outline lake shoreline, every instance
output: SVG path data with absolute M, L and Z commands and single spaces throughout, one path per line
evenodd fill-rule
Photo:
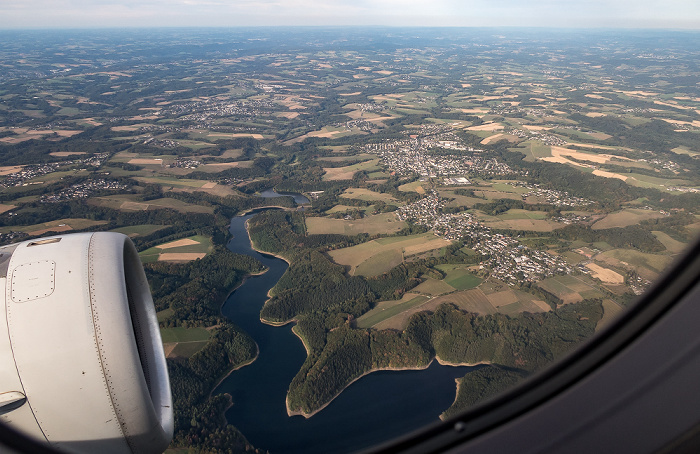
M 287 412 L 289 416 L 302 416 L 307 419 L 310 418 L 324 409 L 344 391 L 351 385 L 362 378 L 374 372 L 385 371 L 419 371 L 428 369 L 432 365 L 433 361 L 437 361 L 441 366 L 460 367 L 473 367 L 481 365 L 491 365 L 492 363 L 488 361 L 473 363 L 456 363 L 445 361 L 436 356 L 430 360 L 427 365 L 423 366 L 396 368 L 389 367 L 375 368 L 365 372 L 348 383 L 326 403 L 319 408 L 309 413 L 298 410 L 292 410 L 289 405 L 289 400 L 288 395 L 286 400 Z M 295 335 L 300 338 L 306 349 L 303 339 L 299 334 L 292 330 Z M 308 355 L 308 347 L 307 349 L 307 357 Z M 456 391 L 458 393 L 458 386 Z

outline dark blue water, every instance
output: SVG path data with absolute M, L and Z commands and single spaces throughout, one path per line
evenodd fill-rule
M 277 193 L 272 189 L 268 189 L 261 192 L 260 196 L 264 198 L 271 198 L 285 196 L 291 196 L 297 204 L 301 205 L 310 203 L 309 199 L 303 195 L 298 193 L 289 192 L 285 192 Z
M 455 395 L 455 380 L 474 368 L 441 366 L 435 362 L 424 371 L 382 371 L 369 374 L 351 385 L 324 409 L 309 419 L 298 416 L 287 416 L 285 399 L 289 384 L 305 359 L 306 353 L 301 341 L 291 331 L 291 324 L 283 327 L 274 327 L 260 323 L 259 312 L 267 297 L 267 293 L 287 269 L 287 263 L 280 259 L 253 251 L 243 223 L 255 214 L 245 216 L 233 218 L 231 224 L 232 239 L 228 247 L 233 251 L 254 256 L 270 269 L 265 274 L 250 278 L 230 296 L 223 307 L 224 314 L 253 337 L 259 346 L 260 352 L 255 362 L 233 372 L 214 392 L 231 394 L 234 404 L 226 413 L 227 421 L 237 427 L 255 447 L 268 450 L 272 453 L 296 453 L 303 454 L 352 452 L 399 436 L 438 421 L 439 414 L 453 402 Z

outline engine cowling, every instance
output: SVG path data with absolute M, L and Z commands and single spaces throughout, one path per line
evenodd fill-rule
M 98 232 L 56 236 L 0 247 L 0 301 L 0 396 L 0 420 L 28 435 L 63 450 L 90 453 L 152 453 L 164 451 L 172 438 L 173 428 L 172 403 L 168 375 L 156 315 L 147 281 L 137 252 L 129 237 L 116 233 Z

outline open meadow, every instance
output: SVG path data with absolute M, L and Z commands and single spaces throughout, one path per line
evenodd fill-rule
M 375 276 L 383 273 L 403 262 L 404 257 L 438 249 L 451 244 L 451 242 L 438 237 L 431 233 L 415 235 L 383 238 L 354 246 L 335 250 L 328 252 L 329 256 L 338 264 L 349 266 L 351 275 Z

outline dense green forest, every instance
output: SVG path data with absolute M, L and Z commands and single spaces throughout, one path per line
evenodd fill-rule
M 294 330 L 305 340 L 310 352 L 303 366 L 292 382 L 288 397 L 290 409 L 309 414 L 323 406 L 352 381 L 371 370 L 383 368 L 425 368 L 435 356 L 446 362 L 461 364 L 487 363 L 517 369 L 521 373 L 539 370 L 592 335 L 603 310 L 599 300 L 585 300 L 579 303 L 564 306 L 552 312 L 535 314 L 525 313 L 515 319 L 501 314 L 480 316 L 459 310 L 456 306 L 444 304 L 432 313 L 422 312 L 413 315 L 403 333 L 391 330 L 377 331 L 355 329 L 337 319 L 327 319 L 321 330 L 322 317 L 310 318 L 300 322 Z
M 175 436 L 173 442 L 174 447 L 194 447 L 204 452 L 223 450 L 231 450 L 236 453 L 252 450 L 245 438 L 236 428 L 226 423 L 223 413 L 230 405 L 230 397 L 223 395 L 211 396 L 211 391 L 219 380 L 232 369 L 253 361 L 257 353 L 257 348 L 252 338 L 231 323 L 224 323 L 215 329 L 213 337 L 205 347 L 186 361 L 168 360 L 168 364 L 175 416 Z

